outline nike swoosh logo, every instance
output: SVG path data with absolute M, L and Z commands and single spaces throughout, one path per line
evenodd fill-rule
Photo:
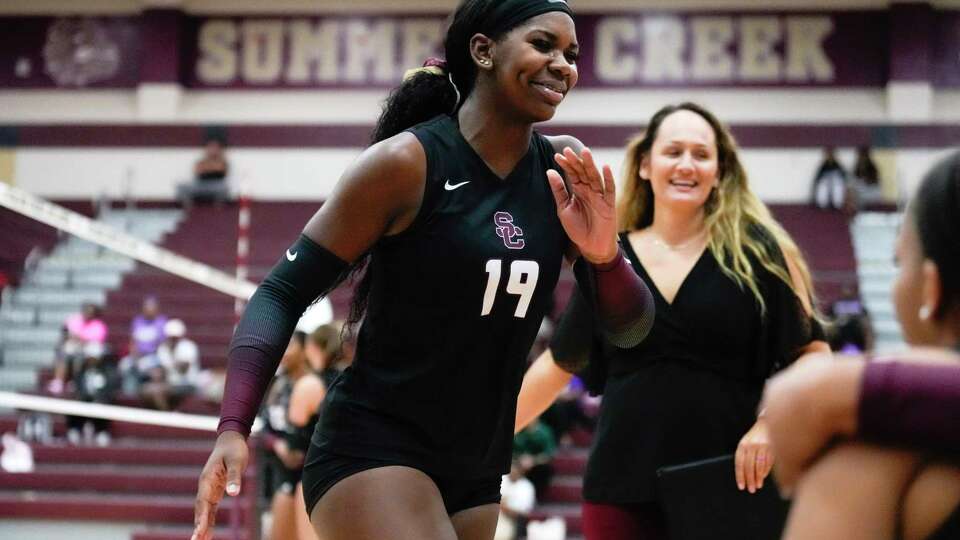
M 469 183 L 470 183 L 470 181 L 466 181 L 459 183 L 455 184 L 451 184 L 449 179 L 445 182 L 444 186 L 445 190 L 450 191 L 456 190 L 457 189 Z
M 286 257 L 288 261 L 293 262 L 295 261 L 298 256 L 298 252 L 293 252 L 292 254 L 289 248 L 286 252 Z

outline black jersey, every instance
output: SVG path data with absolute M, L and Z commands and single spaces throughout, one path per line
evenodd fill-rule
M 545 170 L 556 167 L 550 142 L 534 132 L 528 151 L 505 180 L 496 176 L 462 136 L 455 119 L 443 115 L 410 129 L 425 149 L 427 168 L 425 191 L 420 210 L 410 227 L 400 234 L 380 239 L 371 252 L 372 287 L 365 318 L 360 329 L 354 363 L 330 388 L 313 440 L 321 449 L 338 454 L 387 459 L 421 468 L 429 472 L 466 478 L 505 473 L 509 468 L 516 401 L 528 355 L 556 284 L 568 240 L 560 224 Z

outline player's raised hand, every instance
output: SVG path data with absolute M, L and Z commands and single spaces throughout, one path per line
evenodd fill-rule
M 587 260 L 593 263 L 605 263 L 613 259 L 618 251 L 616 240 L 617 228 L 615 202 L 615 182 L 611 168 L 605 165 L 601 174 L 589 149 L 584 148 L 579 155 L 567 146 L 563 152 L 555 155 L 555 159 L 564 172 L 568 182 L 569 191 L 558 171 L 548 169 L 547 174 L 554 196 L 560 220 L 568 236 Z

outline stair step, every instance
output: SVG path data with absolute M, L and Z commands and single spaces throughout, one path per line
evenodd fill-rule
M 214 433 L 200 430 L 159 426 L 122 422 L 117 422 L 112 425 L 110 430 L 115 440 L 114 444 L 118 444 L 119 439 L 129 439 L 134 442 L 143 439 L 140 446 L 153 444 L 154 439 L 170 440 L 170 444 L 184 446 L 199 445 L 209 451 L 216 437 Z M 14 414 L 0 415 L 0 432 L 15 431 L 18 421 L 18 416 Z M 53 430 L 55 434 L 61 435 L 65 433 L 65 419 L 60 415 L 55 415 Z
M 0 491 L 0 506 L 3 510 L 4 518 L 16 518 L 145 522 L 175 523 L 188 525 L 193 523 L 194 496 L 182 495 L 178 496 L 162 495 L 139 496 L 128 494 L 105 494 L 93 492 L 72 492 Z M 236 508 L 240 510 L 242 520 L 247 516 L 243 501 L 228 498 L 221 507 L 219 513 L 220 519 L 227 519 L 229 512 Z
M 27 348 L 5 348 L 3 352 L 3 365 L 21 367 L 28 366 L 35 369 L 52 365 L 55 355 L 53 349 L 37 349 L 33 347 Z
M 11 307 L 3 309 L 0 313 L 0 319 L 5 325 L 10 324 L 33 324 L 36 320 L 36 310 L 31 307 L 25 306 L 20 306 L 16 308 Z
M 543 503 L 578 503 L 583 501 L 582 493 L 583 483 L 582 476 L 576 475 L 566 475 L 564 476 L 556 476 L 552 479 L 544 497 Z
M 572 448 L 559 451 L 555 456 L 553 462 L 554 469 L 557 475 L 581 475 L 585 472 L 589 450 L 585 448 Z
M 137 465 L 146 463 L 164 465 L 203 466 L 213 446 L 213 437 L 208 441 L 146 441 L 134 439 L 115 438 L 108 447 L 71 446 L 64 443 L 48 445 L 33 444 L 34 460 L 38 463 L 74 463 L 93 464 L 108 463 Z
M 32 490 L 48 492 L 75 491 L 93 491 L 103 493 L 152 493 L 168 495 L 178 494 L 183 495 L 195 494 L 202 466 L 150 467 L 140 465 L 136 466 L 123 466 L 112 464 L 49 464 L 43 463 L 37 465 L 33 472 L 13 474 L 0 472 L 0 490 Z

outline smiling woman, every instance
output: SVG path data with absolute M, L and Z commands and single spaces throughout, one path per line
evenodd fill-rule
M 597 339 L 596 324 L 576 290 L 548 349 L 526 374 L 518 402 L 517 427 L 522 426 L 547 406 L 576 372 L 583 376 L 594 393 L 603 393 L 599 422 L 584 481 L 584 530 L 588 540 L 627 540 L 668 538 L 655 480 L 657 468 L 735 453 L 734 477 L 740 489 L 754 493 L 763 485 L 775 459 L 767 440 L 766 427 L 756 411 L 766 378 L 795 360 L 805 350 L 828 350 L 811 309 L 809 274 L 795 245 L 751 191 L 731 135 L 709 111 L 691 103 L 663 107 L 649 121 L 647 131 L 628 143 L 623 194 L 618 211 L 622 242 L 635 271 L 652 287 L 656 314 L 650 334 L 640 345 L 613 349 Z
M 201 477 L 196 508 L 196 540 L 208 540 L 223 491 L 237 495 L 246 458 L 245 436 L 298 317 L 309 303 L 331 290 L 351 272 L 364 272 L 351 308 L 351 323 L 361 322 L 353 365 L 330 386 L 305 460 L 302 482 L 307 512 L 318 535 L 326 540 L 402 539 L 489 540 L 495 532 L 502 474 L 509 470 L 516 396 L 530 349 L 550 301 L 564 255 L 577 256 L 578 277 L 609 339 L 629 346 L 645 334 L 653 303 L 648 289 L 626 263 L 617 246 L 613 175 L 608 166 L 599 171 L 588 149 L 570 136 L 546 137 L 534 132 L 531 124 L 551 119 L 564 96 L 577 83 L 577 41 L 571 9 L 561 0 L 465 0 L 454 14 L 445 41 L 446 62 L 432 60 L 409 76 L 388 98 L 368 149 L 345 171 L 334 192 L 254 294 L 232 340 L 218 440 Z

